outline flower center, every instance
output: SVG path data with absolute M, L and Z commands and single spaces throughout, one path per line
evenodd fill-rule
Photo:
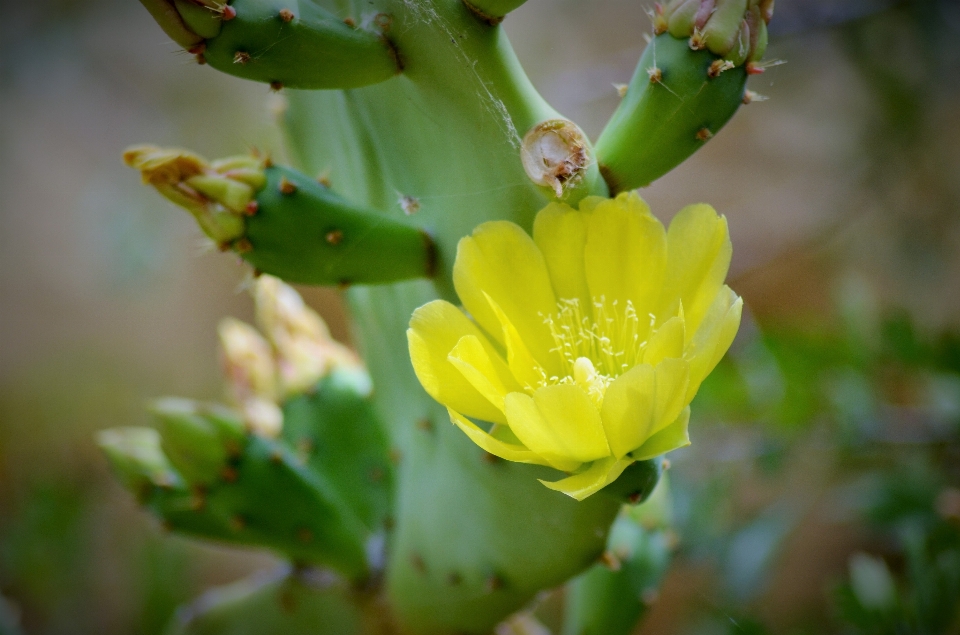
M 609 302 L 602 296 L 593 300 L 586 312 L 578 299 L 561 299 L 558 303 L 557 312 L 544 317 L 544 323 L 549 329 L 555 344 L 551 352 L 559 353 L 563 363 L 565 374 L 559 377 L 545 377 L 542 384 L 577 383 L 599 404 L 608 385 L 618 376 L 640 363 L 647 338 L 656 322 L 653 313 L 641 319 L 631 301 L 621 302 L 616 300 Z

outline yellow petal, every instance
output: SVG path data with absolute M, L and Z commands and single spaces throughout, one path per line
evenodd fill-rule
M 642 364 L 631 369 L 616 379 L 607 387 L 602 404 L 601 416 L 604 428 L 613 456 L 620 458 L 636 448 L 648 437 L 655 405 L 656 383 L 654 368 L 647 364 Z
M 688 427 L 690 415 L 690 408 L 688 407 L 683 410 L 675 421 L 649 439 L 639 448 L 629 455 L 639 461 L 650 459 L 676 449 L 689 445 Z
M 531 352 L 539 358 L 553 347 L 552 337 L 543 323 L 543 317 L 556 310 L 556 302 L 543 256 L 531 238 L 517 225 L 503 220 L 483 223 L 475 229 L 472 235 L 461 239 L 458 245 L 453 274 L 455 288 L 465 309 L 500 343 L 504 343 L 500 324 L 485 296 L 491 297 L 500 307 L 515 327 Z
M 580 388 L 570 385 L 557 385 L 539 389 L 533 398 L 523 393 L 511 393 L 504 399 L 508 423 L 512 431 L 524 445 L 546 460 L 554 467 L 563 471 L 574 471 L 581 463 L 594 460 L 609 454 L 599 415 L 589 398 Z
M 661 309 L 672 315 L 678 299 L 682 301 L 685 312 L 688 332 L 692 333 L 697 329 L 710 307 L 726 276 L 730 262 L 732 250 L 726 219 L 719 215 L 708 205 L 699 204 L 686 207 L 676 215 L 670 225 L 667 235 L 667 262 Z
M 490 296 L 485 296 L 500 324 L 507 351 L 507 361 L 510 371 L 520 386 L 531 392 L 538 387 L 547 378 L 547 374 L 540 363 L 531 354 L 514 326 L 495 301 Z M 554 373 L 559 371 L 552 369 Z
M 453 409 L 448 408 L 448 413 L 452 422 L 459 428 L 478 446 L 489 453 L 509 461 L 542 465 L 549 464 L 528 449 L 521 445 L 505 443 L 484 431 Z
M 608 457 L 596 461 L 585 471 L 555 482 L 539 481 L 544 485 L 549 488 L 566 494 L 579 501 L 595 493 L 618 478 L 625 468 L 635 461 L 631 458 L 619 459 Z
M 407 332 L 409 349 L 412 363 L 417 376 L 427 393 L 437 401 L 468 416 L 499 423 L 505 423 L 505 416 L 469 382 L 448 360 L 448 355 L 464 335 L 473 335 L 483 342 L 486 338 L 472 321 L 450 303 L 437 299 L 417 309 L 411 318 L 410 327 Z
M 659 297 L 666 263 L 666 238 L 663 226 L 650 212 L 645 202 L 636 193 L 620 194 L 616 199 L 598 203 L 588 217 L 587 224 L 588 235 L 584 253 L 587 283 L 593 299 L 605 298 L 609 307 L 615 301 L 621 306 L 629 299 L 639 315 L 647 315 Z
M 537 214 L 534 222 L 533 233 L 534 240 L 544 257 L 556 297 L 564 299 L 578 299 L 583 307 L 589 306 L 590 300 L 584 265 L 584 250 L 586 242 L 586 214 L 562 203 L 552 203 Z
M 687 391 L 687 401 L 692 400 L 701 383 L 714 368 L 729 348 L 733 341 L 739 328 L 742 311 L 742 301 L 729 287 L 723 286 L 706 315 L 699 329 L 691 342 L 687 355 L 690 365 L 690 379 Z
M 686 398 L 689 379 L 689 365 L 686 360 L 675 358 L 669 358 L 662 361 L 655 369 L 655 405 L 648 436 L 652 437 L 671 424 L 690 403 Z
M 665 359 L 682 357 L 685 344 L 685 326 L 684 317 L 676 316 L 664 322 L 649 339 L 644 351 L 643 363 L 655 366 Z
M 490 355 L 476 335 L 467 335 L 461 338 L 448 357 L 448 361 L 456 367 L 472 386 L 500 411 L 504 412 L 504 398 L 507 393 L 521 390 L 506 364 L 498 354 Z

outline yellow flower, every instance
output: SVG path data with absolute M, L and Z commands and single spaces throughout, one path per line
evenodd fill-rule
M 689 405 L 701 383 L 727 351 L 739 327 L 742 301 L 724 282 L 732 253 L 726 220 L 705 204 L 683 208 L 666 231 L 641 198 L 632 192 L 613 199 L 592 197 L 582 200 L 579 210 L 554 202 L 536 215 L 532 240 L 518 225 L 504 221 L 485 222 L 459 243 L 452 277 L 464 310 L 438 299 L 415 310 L 407 334 L 414 370 L 428 394 L 447 407 L 452 421 L 481 448 L 506 460 L 550 466 L 572 475 L 544 485 L 581 500 L 615 480 L 628 465 L 688 445 Z M 492 423 L 487 432 L 470 419 Z

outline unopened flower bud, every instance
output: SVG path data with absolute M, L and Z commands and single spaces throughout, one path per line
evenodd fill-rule
M 305 304 L 300 296 L 294 289 L 271 276 L 264 275 L 258 278 L 254 292 L 257 320 L 262 330 L 273 345 L 276 352 L 282 394 L 287 395 L 308 390 L 334 366 L 345 364 L 354 365 L 358 363 L 354 355 L 347 349 L 333 340 L 323 320 Z
M 218 328 L 224 372 L 231 395 L 235 403 L 242 404 L 252 397 L 259 397 L 271 400 L 276 396 L 276 370 L 270 345 L 252 326 L 233 318 L 224 318 Z
M 140 171 L 144 182 L 154 186 L 162 195 L 191 213 L 206 234 L 220 245 L 228 245 L 243 236 L 245 228 L 244 214 L 257 192 L 265 183 L 262 161 L 255 157 L 232 157 L 211 163 L 202 157 L 187 150 L 161 148 L 149 145 L 130 147 L 123 155 L 126 164 Z

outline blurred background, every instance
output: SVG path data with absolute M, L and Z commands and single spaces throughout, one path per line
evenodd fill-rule
M 770 99 L 747 106 L 697 156 L 641 193 L 664 221 L 685 204 L 708 201 L 728 217 L 735 247 L 731 283 L 749 309 L 734 348 L 702 390 L 694 407 L 693 446 L 671 457 L 677 557 L 640 632 L 649 634 L 960 633 L 960 4 L 954 0 L 779 0 L 767 57 L 788 62 L 752 79 L 749 87 Z M 176 607 L 214 586 L 275 566 L 269 555 L 219 547 L 165 534 L 113 479 L 92 438 L 98 428 L 146 424 L 145 402 L 168 393 L 211 400 L 221 395 L 214 326 L 225 315 L 252 318 L 242 268 L 229 256 L 209 252 L 191 218 L 146 189 L 118 157 L 125 146 L 139 142 L 188 146 L 212 158 L 254 147 L 284 156 L 271 116 L 281 96 L 198 65 L 169 41 L 134 0 L 38 0 L 0 4 L 0 420 L 0 633 L 113 635 L 160 633 Z M 595 138 L 617 103 L 613 84 L 629 80 L 649 29 L 644 4 L 635 0 L 531 0 L 504 25 L 535 85 L 553 105 Z M 302 289 L 339 339 L 350 340 L 335 290 Z

